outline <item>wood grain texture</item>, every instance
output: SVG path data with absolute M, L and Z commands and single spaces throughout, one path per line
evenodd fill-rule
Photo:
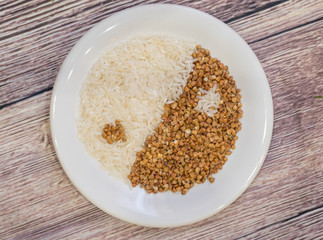
M 251 15 L 235 21 L 229 25 L 242 36 L 247 43 L 252 43 L 284 31 L 290 30 L 296 27 L 319 20 L 323 20 L 323 1 L 307 0 L 309 1 L 295 0 L 291 5 L 290 1 L 285 2 L 265 10 Z
M 58 67 L 70 48 L 89 27 L 112 12 L 133 4 L 141 4 L 148 1 L 122 1 L 118 3 L 110 1 L 96 1 L 57 1 L 55 6 L 49 5 L 47 1 L 20 1 L 9 1 L 8 5 L 0 1 L 0 40 L 4 36 L 2 29 L 8 30 L 4 39 L 0 41 L 0 50 L 15 57 L 0 62 L 0 95 L 2 104 L 20 100 L 3 108 L 0 113 L 0 239 L 262 239 L 320 239 L 323 235 L 323 125 L 322 117 L 323 99 L 313 99 L 313 95 L 323 95 L 323 40 L 323 23 L 320 12 L 322 1 L 290 1 L 274 2 L 242 1 L 242 5 L 232 4 L 220 0 L 218 5 L 211 1 L 177 1 L 183 4 L 198 7 L 206 10 L 210 13 L 221 12 L 223 20 L 229 20 L 231 26 L 250 42 L 252 47 L 262 64 L 269 80 L 274 102 L 275 121 L 272 141 L 268 155 L 258 176 L 244 194 L 236 201 L 218 214 L 196 224 L 170 229 L 147 228 L 125 223 L 103 212 L 87 201 L 70 182 L 60 166 L 53 147 L 49 129 L 49 104 L 52 86 Z M 75 21 L 68 21 L 67 17 L 73 9 L 80 9 Z M 282 14 L 287 9 L 291 9 L 304 9 L 294 16 L 292 13 Z M 3 21 L 3 17 L 12 15 L 17 17 Z M 237 8 L 234 15 L 228 14 L 233 8 Z M 14 31 L 14 23 L 22 26 Z M 16 96 L 9 95 L 17 90 Z M 50 19 L 55 20 L 51 22 L 42 22 Z M 14 44 L 22 49 L 14 49 Z M 34 24 L 41 24 L 36 29 Z M 24 20 L 27 25 L 22 27 Z M 5 80 L 9 75 L 10 81 Z M 8 34 L 15 35 L 8 38 Z M 51 15 L 54 8 L 55 14 Z

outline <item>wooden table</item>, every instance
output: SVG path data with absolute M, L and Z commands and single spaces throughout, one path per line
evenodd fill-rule
M 56 0 L 53 4 L 50 0 L 2 0 L 0 6 L 0 239 L 184 239 L 318 239 L 323 237 L 323 98 L 313 98 L 323 94 L 323 0 L 299 0 L 229 1 L 223 0 L 213 1 L 203 0 L 143 1 Z M 274 102 L 274 130 L 270 149 L 260 173 L 245 193 L 231 205 L 221 212 L 205 220 L 192 225 L 168 229 L 147 228 L 126 223 L 103 212 L 86 200 L 70 182 L 60 165 L 54 150 L 49 129 L 49 108 L 53 85 L 58 71 L 67 54 L 80 37 L 96 23 L 123 9 L 138 5 L 157 2 L 181 4 L 202 10 L 224 21 L 245 39 L 259 58 L 269 80 Z

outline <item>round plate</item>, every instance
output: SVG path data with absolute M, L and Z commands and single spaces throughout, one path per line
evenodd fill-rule
M 79 191 L 90 201 L 98 207 L 108 213 L 123 220 L 140 225 L 156 227 L 173 227 L 193 223 L 206 218 L 218 212 L 230 204 L 242 194 L 253 180 L 261 168 L 269 147 L 272 133 L 273 121 L 272 99 L 267 79 L 259 61 L 251 49 L 242 38 L 229 27 L 217 19 L 203 12 L 183 6 L 154 4 L 131 8 L 115 14 L 99 23 L 84 35 L 72 49 L 62 65 L 56 80 L 52 96 L 50 113 L 51 129 L 54 145 L 59 159 L 67 175 Z M 215 181 L 212 185 L 208 181 L 203 184 L 196 185 L 185 195 L 170 192 L 155 194 L 148 194 L 142 189 L 138 187 L 132 189 L 120 180 L 115 179 L 102 169 L 98 161 L 90 157 L 78 138 L 76 124 L 79 102 L 79 92 L 82 84 L 94 63 L 107 47 L 115 44 L 136 33 L 153 33 L 170 33 L 195 40 L 203 46 L 211 51 L 211 55 L 221 60 L 229 69 L 241 91 L 244 114 L 242 120 L 242 130 L 238 133 L 239 139 L 236 144 L 236 148 L 221 171 L 215 175 Z

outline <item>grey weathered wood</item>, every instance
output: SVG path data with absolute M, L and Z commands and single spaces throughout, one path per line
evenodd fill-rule
M 37 95 L 39 89 L 34 79 L 46 81 L 53 82 L 55 78 L 47 79 L 47 69 L 39 68 L 39 73 L 31 71 L 24 81 L 34 96 L 0 109 L 0 239 L 163 239 L 234 239 L 238 238 L 251 239 L 293 239 L 298 238 L 317 239 L 323 236 L 323 123 L 322 119 L 323 99 L 313 99 L 313 95 L 323 95 L 322 72 L 323 58 L 323 20 L 318 21 L 299 27 L 299 25 L 318 17 L 318 9 L 305 4 L 308 13 L 304 15 L 288 15 L 281 19 L 285 26 L 281 26 L 274 20 L 278 12 L 283 11 L 280 7 L 291 9 L 298 1 L 288 1 L 273 7 L 272 11 L 264 10 L 232 22 L 232 26 L 250 42 L 255 41 L 250 37 L 255 33 L 257 40 L 273 33 L 270 27 L 263 31 L 265 19 L 275 30 L 294 28 L 278 35 L 250 44 L 263 65 L 271 87 L 274 102 L 275 120 L 273 138 L 267 158 L 257 178 L 242 196 L 230 206 L 218 214 L 196 224 L 172 229 L 161 229 L 141 227 L 123 222 L 99 210 L 85 199 L 70 182 L 61 167 L 55 154 L 49 130 L 49 105 L 51 88 Z M 24 87 L 20 86 L 20 75 L 12 76 L 12 87 L 0 86 L 1 95 L 19 89 L 21 97 L 26 96 Z M 0 63 L 0 79 L 3 80 L 4 69 L 14 64 L 18 64 L 14 69 L 19 70 L 19 59 L 27 56 L 16 54 L 12 48 L 8 53 L 16 56 L 15 61 Z M 35 7 L 35 1 L 11 1 L 4 7 L 20 11 L 19 5 Z M 61 48 L 60 54 L 62 59 L 79 36 L 66 40 L 71 45 L 58 43 Z M 25 51 L 35 45 L 35 52 L 30 53 L 28 59 L 39 55 L 37 44 L 45 45 L 40 38 L 38 43 L 27 42 Z M 52 60 L 47 58 L 54 55 L 45 55 L 43 61 L 52 61 L 52 66 L 58 66 L 59 57 Z M 75 4 L 75 8 L 88 4 L 88 1 L 72 1 L 65 5 Z M 53 31 L 43 38 L 47 40 L 56 36 Z M 94 14 L 99 8 L 95 7 L 89 17 L 93 22 Z M 121 6 L 111 2 L 111 9 L 117 9 Z M 82 31 L 88 28 L 86 23 L 82 21 Z M 64 7 L 63 1 L 56 1 L 60 4 L 57 10 Z M 267 18 L 263 19 L 260 12 L 267 12 Z M 47 1 L 41 1 L 39 6 L 48 5 Z M 47 12 L 43 9 L 38 14 L 45 16 Z M 253 23 L 256 18 L 259 22 L 258 28 Z M 21 41 L 28 41 L 25 36 L 20 36 Z M 314 1 L 309 3 L 319 5 L 321 1 Z M 62 10 L 62 15 L 67 14 L 69 10 Z M 32 18 L 31 13 L 24 13 Z M 194 4 L 187 1 L 183 4 Z
M 242 18 L 230 23 L 230 26 L 236 31 L 249 43 L 251 43 L 286 30 L 292 29 L 298 26 L 323 18 L 323 1 L 310 0 L 304 1 L 299 0 L 292 3 L 292 5 L 290 1 L 285 2 L 273 7 L 246 17 Z

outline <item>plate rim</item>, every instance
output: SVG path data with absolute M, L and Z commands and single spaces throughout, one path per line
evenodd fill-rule
M 260 62 L 255 53 L 242 37 L 229 26 L 217 18 L 209 14 L 197 9 L 181 5 L 171 4 L 159 4 L 146 4 L 128 8 L 114 13 L 95 24 L 88 30 L 83 35 L 73 46 L 65 58 L 61 65 L 55 81 L 50 102 L 50 129 L 54 147 L 57 157 L 64 171 L 68 178 L 77 190 L 91 203 L 103 211 L 113 216 L 126 222 L 138 225 L 150 227 L 157 227 L 161 228 L 176 227 L 195 223 L 208 218 L 216 214 L 233 203 L 235 201 L 244 193 L 254 180 L 262 167 L 268 153 L 272 138 L 274 121 L 274 113 L 272 95 L 268 79 Z M 252 174 L 245 183 L 245 184 L 240 190 L 238 194 L 221 206 L 209 212 L 209 214 L 196 218 L 193 220 L 184 221 L 180 224 L 175 224 L 159 226 L 153 225 L 155 224 L 140 223 L 140 221 L 135 222 L 115 214 L 105 207 L 100 205 L 99 203 L 85 192 L 82 189 L 74 180 L 64 162 L 60 153 L 59 147 L 58 147 L 56 134 L 54 130 L 55 112 L 55 99 L 57 96 L 57 90 L 60 77 L 62 75 L 65 68 L 70 65 L 69 61 L 74 58 L 77 53 L 78 46 L 93 32 L 100 28 L 100 26 L 105 24 L 112 16 L 116 16 L 122 13 L 130 12 L 139 8 L 156 8 L 161 7 L 168 7 L 184 9 L 201 14 L 208 17 L 222 25 L 223 25 L 232 33 L 238 37 L 241 43 L 245 45 L 256 60 L 258 66 L 266 80 L 264 83 L 264 87 L 268 92 L 268 105 L 266 121 L 268 123 L 265 134 L 266 140 L 264 144 L 265 148 L 261 159 L 258 163 Z

